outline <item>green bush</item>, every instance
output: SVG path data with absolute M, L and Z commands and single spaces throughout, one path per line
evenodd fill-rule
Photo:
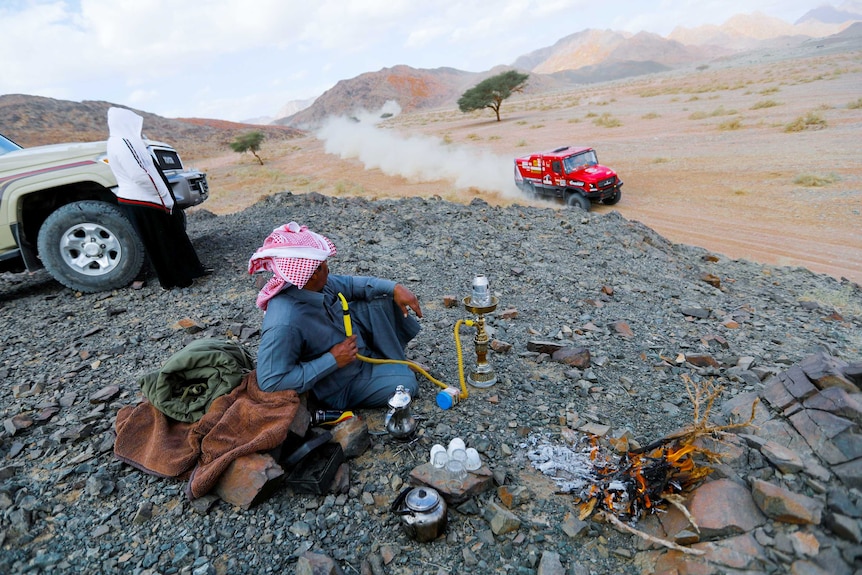
M 804 116 L 800 116 L 793 121 L 785 125 L 784 132 L 798 132 L 810 129 L 822 129 L 826 127 L 828 122 L 815 112 L 810 112 Z

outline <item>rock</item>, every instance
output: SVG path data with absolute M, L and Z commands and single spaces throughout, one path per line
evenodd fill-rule
M 804 469 L 805 464 L 797 453 L 778 444 L 772 441 L 766 440 L 759 450 L 769 462 L 783 473 L 795 473 Z
M 799 367 L 814 384 L 820 389 L 825 389 L 831 387 L 839 387 L 851 393 L 859 393 L 860 389 L 844 375 L 844 370 L 848 367 L 847 363 L 824 352 L 820 352 L 809 356 L 805 358 L 799 363 Z
M 215 494 L 228 503 L 247 510 L 267 498 L 280 484 L 280 480 L 284 475 L 284 471 L 270 454 L 254 453 L 233 460 L 220 478 L 214 489 Z
M 590 353 L 588 349 L 584 347 L 566 347 L 552 353 L 552 359 L 557 362 L 561 363 L 581 369 L 585 369 L 590 366 Z
M 512 532 L 518 530 L 521 524 L 521 520 L 512 512 L 492 502 L 486 507 L 485 514 L 485 518 L 490 525 L 491 529 L 495 535 L 500 535 Z
M 565 575 L 565 571 L 558 553 L 551 551 L 545 551 L 542 553 L 537 571 L 537 575 Z
M 824 520 L 825 525 L 834 533 L 841 538 L 856 544 L 862 543 L 862 528 L 860 528 L 860 522 L 857 520 L 838 513 L 826 513 Z
M 752 496 L 759 509 L 770 518 L 787 523 L 802 524 L 819 524 L 821 520 L 822 504 L 812 498 L 799 494 L 765 481 L 756 480 L 752 482 Z
M 628 323 L 622 320 L 617 321 L 613 322 L 609 325 L 614 331 L 616 333 L 622 337 L 627 338 L 631 338 L 635 335 Z
M 317 553 L 306 552 L 299 557 L 295 566 L 295 575 L 343 575 L 343 571 L 329 556 Z
M 533 352 L 551 355 L 560 350 L 564 349 L 566 345 L 558 342 L 532 340 L 527 342 L 527 350 Z
M 175 330 L 181 330 L 187 333 L 192 334 L 198 333 L 204 330 L 205 326 L 202 325 L 196 321 L 188 317 L 179 320 L 171 327 Z
M 437 490 L 449 505 L 457 505 L 491 488 L 494 482 L 492 473 L 487 466 L 483 466 L 477 470 L 469 472 L 466 478 L 461 486 L 453 486 L 446 471 L 436 468 L 429 462 L 415 467 L 410 473 L 411 484 L 420 485 L 425 485 Z
M 703 537 L 710 538 L 749 532 L 763 523 L 765 519 L 753 500 L 750 492 L 744 487 L 728 479 L 720 479 L 703 484 L 692 492 L 687 507 L 700 529 Z
M 694 353 L 692 354 L 685 354 L 685 361 L 697 367 L 708 367 L 717 368 L 721 365 L 716 361 L 714 357 L 706 353 Z
M 337 424 L 331 431 L 333 437 L 331 441 L 340 444 L 344 453 L 345 458 L 351 459 L 362 455 L 371 446 L 371 438 L 368 429 L 368 425 L 364 418 L 354 415 L 354 416 Z
M 119 386 L 113 385 L 103 387 L 103 388 L 90 396 L 89 400 L 91 404 L 108 403 L 119 395 L 120 391 Z

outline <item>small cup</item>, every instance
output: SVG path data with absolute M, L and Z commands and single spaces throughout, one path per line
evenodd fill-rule
M 449 459 L 446 465 L 446 469 L 448 477 L 447 484 L 450 489 L 456 490 L 462 488 L 467 477 L 467 470 L 463 461 Z
M 466 466 L 467 458 L 468 458 L 467 453 L 465 449 L 456 448 L 451 450 L 452 451 L 447 451 L 447 456 L 450 461 L 459 461 Z
M 465 450 L 466 456 L 465 466 L 468 471 L 475 471 L 481 468 L 482 464 L 480 456 L 478 452 L 475 448 L 468 448 Z
M 438 444 L 432 446 L 430 453 L 430 460 L 432 464 L 435 468 L 442 469 L 446 465 L 448 458 L 446 448 Z
M 461 438 L 457 437 L 452 439 L 449 443 L 447 448 L 447 452 L 451 460 L 453 451 L 458 450 L 465 450 L 466 448 L 464 441 Z

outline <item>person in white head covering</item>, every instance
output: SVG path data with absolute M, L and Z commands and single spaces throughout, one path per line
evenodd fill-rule
M 256 305 L 265 311 L 257 361 L 257 379 L 259 387 L 265 391 L 293 389 L 300 393 L 311 392 L 317 401 L 331 409 L 347 409 L 385 406 L 399 385 L 403 385 L 414 397 L 418 391 L 418 384 L 412 371 L 405 364 L 373 364 L 357 360 L 357 354 L 382 359 L 406 359 L 404 348 L 420 331 L 419 323 L 408 314 L 411 308 L 420 319 L 422 314 L 417 296 L 403 285 L 379 278 L 330 274 L 327 259 L 337 253 L 336 247 L 329 239 L 293 221 L 274 230 L 250 259 L 249 274 L 268 270 L 274 274 L 258 294 Z M 339 292 L 347 298 L 354 334 L 347 338 Z
M 149 260 L 157 275 L 161 286 L 165 289 L 190 286 L 195 278 L 205 275 L 206 271 L 202 265 L 185 231 L 183 214 L 176 206 L 170 186 L 164 174 L 155 163 L 142 137 L 143 117 L 125 108 L 110 107 L 107 115 L 109 131 L 107 150 L 109 165 L 117 180 L 118 186 L 115 193 L 119 204 L 142 240 Z

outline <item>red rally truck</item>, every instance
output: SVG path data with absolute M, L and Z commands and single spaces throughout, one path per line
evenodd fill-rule
M 567 205 L 589 211 L 592 202 L 601 202 L 607 205 L 617 204 L 621 197 L 621 188 L 623 183 L 612 169 L 598 163 L 596 152 L 593 148 L 565 146 L 550 151 L 537 153 L 515 159 L 514 177 L 518 189 L 531 196 L 563 200 Z

